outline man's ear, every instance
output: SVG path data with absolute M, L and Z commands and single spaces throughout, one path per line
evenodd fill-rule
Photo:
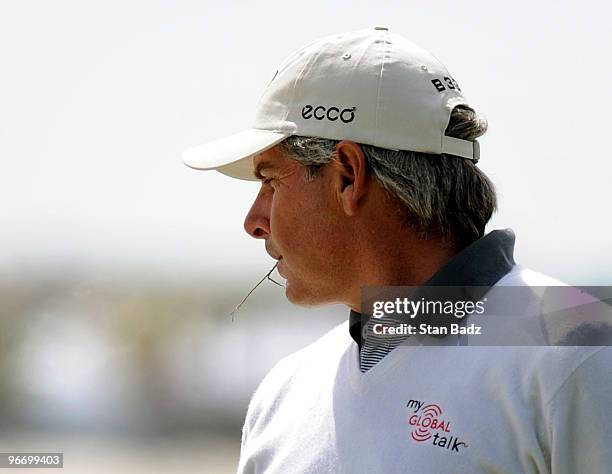
M 342 207 L 345 213 L 350 216 L 355 216 L 364 199 L 369 187 L 370 181 L 368 177 L 366 158 L 360 145 L 351 141 L 343 140 L 336 145 L 336 158 L 334 161 L 334 186 L 340 199 Z

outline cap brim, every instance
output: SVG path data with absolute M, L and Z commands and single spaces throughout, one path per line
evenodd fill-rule
M 251 129 L 209 143 L 185 150 L 182 155 L 184 163 L 191 168 L 202 170 L 215 170 L 232 177 L 247 180 L 256 180 L 253 168 L 253 157 L 279 143 L 291 135 L 286 133 Z

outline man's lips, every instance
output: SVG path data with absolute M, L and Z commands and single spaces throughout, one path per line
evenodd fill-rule
M 284 262 L 282 259 L 282 255 L 281 257 L 279 257 L 276 268 L 281 277 L 286 278 L 286 276 L 283 272 L 283 268 L 280 266 L 285 263 Z
M 266 245 L 266 251 L 272 258 L 276 260 L 279 260 L 283 257 L 269 248 L 267 244 Z

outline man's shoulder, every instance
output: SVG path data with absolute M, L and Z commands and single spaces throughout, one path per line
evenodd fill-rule
M 568 286 L 566 283 L 528 268 L 521 265 L 515 265 L 509 273 L 508 273 L 497 282 L 495 286 L 532 286 L 536 287 L 557 286 Z
M 306 364 L 315 364 L 319 361 L 324 360 L 328 360 L 334 353 L 341 354 L 352 340 L 350 337 L 348 326 L 348 321 L 344 321 L 328 331 L 317 339 L 303 348 L 281 359 L 270 371 L 267 375 L 264 381 L 269 378 L 284 378 L 294 373 Z
M 347 320 L 330 330 L 315 341 L 303 348 L 283 358 L 273 366 L 261 382 L 253 395 L 248 411 L 253 415 L 264 407 L 278 405 L 293 387 L 296 378 L 307 379 L 319 376 L 326 370 L 333 370 L 334 361 L 338 362 L 353 341 L 350 337 Z

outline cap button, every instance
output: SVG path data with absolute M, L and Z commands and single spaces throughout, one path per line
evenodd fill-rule
M 374 30 L 381 30 L 388 31 L 389 29 L 389 27 L 381 25 L 376 25 L 375 27 L 374 25 Z

